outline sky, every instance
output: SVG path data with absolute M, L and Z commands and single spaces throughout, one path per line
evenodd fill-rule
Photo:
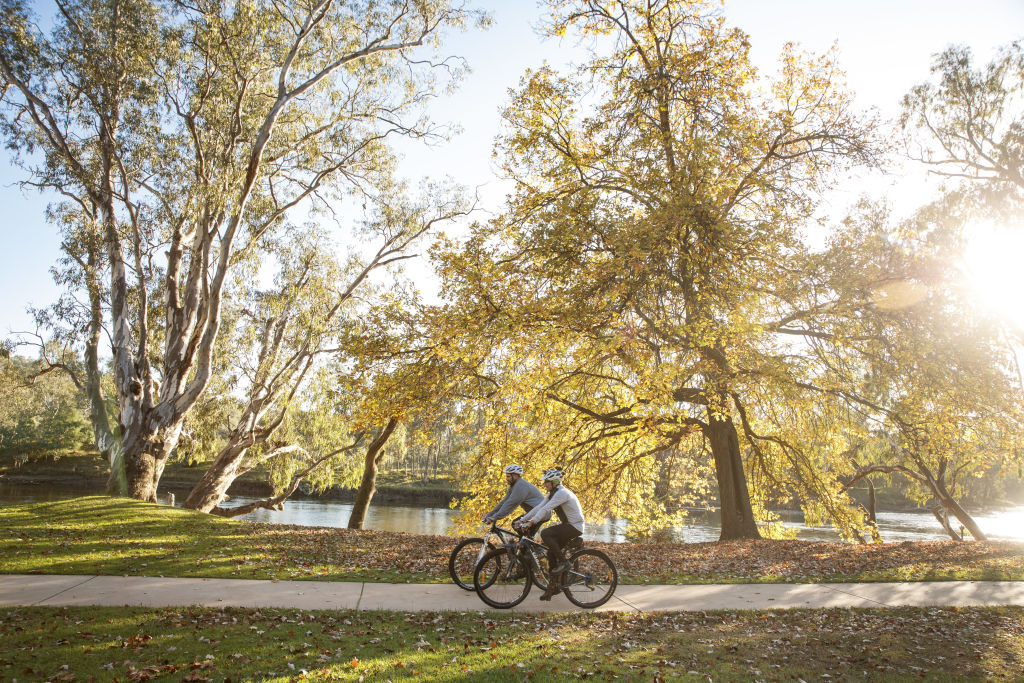
M 884 117 L 897 116 L 901 97 L 910 87 L 927 79 L 932 56 L 952 44 L 970 45 L 979 63 L 987 61 L 998 47 L 1024 36 L 1024 0 L 899 0 L 725 0 L 721 8 L 729 22 L 750 34 L 753 61 L 764 74 L 773 72 L 776 59 L 785 42 L 796 42 L 805 50 L 821 54 L 836 44 L 848 84 L 861 108 L 876 107 Z M 403 144 L 403 170 L 408 177 L 450 177 L 460 184 L 479 189 L 482 213 L 498 210 L 509 185 L 497 178 L 490 150 L 500 124 L 500 110 L 525 69 L 548 62 L 557 67 L 581 58 L 583 52 L 570 40 L 542 40 L 533 29 L 543 14 L 533 0 L 479 0 L 476 4 L 492 14 L 492 28 L 451 35 L 450 53 L 465 57 L 472 70 L 455 94 L 441 98 L 431 107 L 432 118 L 457 124 L 463 131 L 449 142 L 430 148 Z M 45 220 L 45 207 L 52 198 L 17 186 L 25 176 L 0 155 L 0 311 L 0 336 L 32 328 L 26 306 L 46 306 L 60 294 L 48 271 L 60 258 L 58 232 Z M 827 202 L 836 214 L 863 192 L 886 193 L 912 203 L 920 190 L 910 168 L 907 173 L 862 179 L 837 189 Z

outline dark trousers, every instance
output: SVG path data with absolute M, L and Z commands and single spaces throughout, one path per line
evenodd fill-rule
M 541 532 L 541 536 L 543 543 L 548 547 L 548 553 L 549 567 L 554 567 L 563 561 L 563 557 L 561 548 L 567 543 L 573 539 L 581 536 L 581 532 L 571 525 L 567 523 L 561 523 L 557 525 L 546 527 Z

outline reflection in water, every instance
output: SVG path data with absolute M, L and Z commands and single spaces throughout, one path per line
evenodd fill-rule
M 457 512 L 446 508 L 383 505 L 373 505 L 368 512 L 364 528 L 425 534 L 450 534 Z M 346 527 L 352 508 L 352 504 L 330 501 L 288 500 L 281 511 L 260 510 L 239 518 L 262 522 L 308 526 Z M 885 542 L 944 540 L 948 539 L 930 512 L 879 512 L 877 518 Z M 1012 508 L 979 512 L 974 518 L 992 540 L 1024 541 L 1024 505 Z M 0 483 L 0 503 L 30 502 L 58 500 L 99 493 L 64 487 Z M 714 541 L 720 536 L 717 512 L 691 512 L 686 526 L 677 531 L 677 539 L 686 542 Z M 830 527 L 808 527 L 803 525 L 801 513 L 784 513 L 786 526 L 798 528 L 800 540 L 839 541 L 838 535 Z M 617 542 L 625 540 L 626 523 L 620 519 L 599 524 L 587 524 L 586 540 Z M 235 496 L 228 504 L 239 505 L 253 499 Z
M 458 511 L 446 508 L 431 508 L 385 505 L 370 505 L 363 528 L 390 531 L 441 535 L 451 533 Z M 281 511 L 260 510 L 238 518 L 263 522 L 315 526 L 346 527 L 353 506 L 347 503 L 300 500 L 288 500 Z M 619 542 L 624 540 L 625 523 L 620 521 L 615 523 L 588 524 L 585 539 L 598 541 Z M 235 497 L 229 502 L 233 505 L 240 505 L 253 499 Z M 717 530 L 714 537 L 701 540 L 713 540 L 717 538 Z
M 430 534 L 450 534 L 458 511 L 443 508 L 429 508 L 381 505 L 370 507 L 364 528 Z M 325 501 L 289 500 L 282 511 L 261 510 L 240 518 L 264 522 L 300 525 L 346 527 L 352 504 Z M 949 540 L 930 512 L 880 512 L 876 517 L 885 542 Z M 1004 510 L 978 513 L 975 518 L 991 540 L 1024 541 L 1024 506 Z M 720 531 L 718 512 L 690 512 L 686 526 L 676 531 L 677 540 L 685 542 L 717 541 Z M 808 527 L 803 524 L 801 512 L 783 513 L 786 526 L 798 529 L 798 539 L 817 541 L 838 541 L 841 537 L 830 527 Z M 621 542 L 625 540 L 626 522 L 621 519 L 600 524 L 588 523 L 584 539 L 607 542 Z M 239 497 L 231 500 L 231 504 L 241 504 L 252 500 Z

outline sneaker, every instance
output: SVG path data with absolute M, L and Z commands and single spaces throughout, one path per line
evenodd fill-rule
M 540 597 L 540 600 L 545 601 L 550 601 L 554 595 L 560 592 L 560 588 L 555 585 L 549 585 L 548 587 Z

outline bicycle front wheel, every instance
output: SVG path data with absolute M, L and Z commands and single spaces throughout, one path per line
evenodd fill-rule
M 473 575 L 476 565 L 487 551 L 495 547 L 489 544 L 485 545 L 484 539 L 477 537 L 467 539 L 459 543 L 451 552 L 448 563 L 449 574 L 454 583 L 462 589 L 470 591 L 474 591 Z
M 593 608 L 603 605 L 612 597 L 618 582 L 617 570 L 611 560 L 603 552 L 593 549 L 583 549 L 573 554 L 569 560 L 569 568 L 564 575 L 563 592 L 572 603 L 582 608 Z
M 542 591 L 547 590 L 548 584 L 549 569 L 547 556 L 544 552 L 540 552 L 533 555 L 537 563 L 533 571 L 531 572 L 532 576 L 533 584 Z
M 502 609 L 510 608 L 520 603 L 527 597 L 532 585 L 530 568 L 506 548 L 497 548 L 486 553 L 476 567 L 474 573 L 474 587 L 479 597 L 491 607 Z

